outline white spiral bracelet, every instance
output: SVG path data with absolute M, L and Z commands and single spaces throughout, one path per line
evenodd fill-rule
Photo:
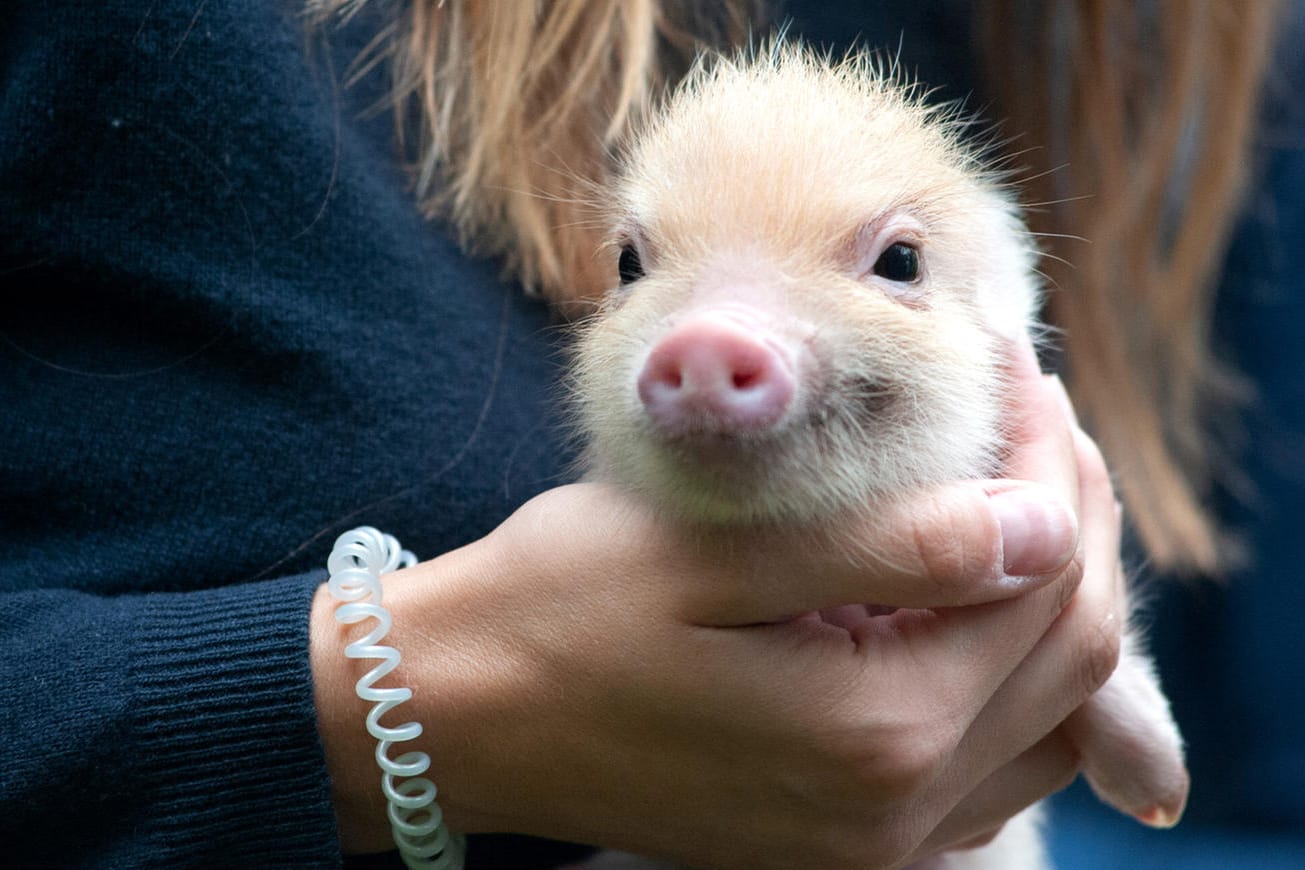
M 450 834 L 436 799 L 437 789 L 432 781 L 422 776 L 431 763 L 427 753 L 415 750 L 390 759 L 390 745 L 416 739 L 423 731 L 420 723 L 412 721 L 396 727 L 382 726 L 379 719 L 412 697 L 409 688 L 378 688 L 374 685 L 398 666 L 402 657 L 396 648 L 379 645 L 392 626 L 392 616 L 382 604 L 381 574 L 417 563 L 412 553 L 402 550 L 396 539 L 366 526 L 339 536 L 328 560 L 328 591 L 340 603 L 334 614 L 340 624 L 351 625 L 370 618 L 378 622 L 366 636 L 346 646 L 344 655 L 353 659 L 380 659 L 377 665 L 359 679 L 355 687 L 358 697 L 375 705 L 366 717 L 367 731 L 378 741 L 375 756 L 382 773 L 382 789 L 386 797 L 393 838 L 406 867 L 424 870 L 461 870 L 464 864 L 465 839 Z M 395 778 L 405 778 L 396 787 Z

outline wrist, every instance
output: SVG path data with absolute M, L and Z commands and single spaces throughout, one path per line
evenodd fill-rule
M 463 550 L 383 576 L 383 604 L 392 616 L 392 627 L 380 644 L 400 651 L 401 664 L 376 682 L 377 689 L 402 686 L 412 689 L 412 698 L 379 718 L 382 726 L 392 727 L 414 720 L 424 726 L 420 738 L 390 747 L 389 758 L 418 750 L 432 759 L 426 777 L 439 785 L 438 802 L 449 829 L 463 833 L 490 830 L 513 830 L 497 815 L 482 811 L 486 796 L 478 772 L 495 766 L 483 759 L 495 751 L 482 740 L 492 722 L 503 713 L 503 699 L 513 694 L 496 675 L 512 672 L 505 653 L 480 648 L 495 633 L 482 623 L 487 606 L 474 592 L 486 588 L 477 572 L 478 560 L 463 558 Z M 393 850 L 394 844 L 376 756 L 377 744 L 365 725 L 373 704 L 358 697 L 355 686 L 378 662 L 373 658 L 347 658 L 344 648 L 365 636 L 375 623 L 371 620 L 347 626 L 335 619 L 338 604 L 324 583 L 315 594 L 310 616 L 310 655 L 321 738 L 331 783 L 342 852 L 350 854 Z
M 385 813 L 385 801 L 378 786 L 380 777 L 374 758 L 374 742 L 363 725 L 369 705 L 357 696 L 354 690 L 355 683 L 367 670 L 366 663 L 344 657 L 344 647 L 363 633 L 355 626 L 343 626 L 333 618 L 336 604 L 324 582 L 315 592 L 310 613 L 309 638 L 310 658 L 319 731 L 326 762 L 342 851 L 346 854 L 386 851 L 394 847 Z

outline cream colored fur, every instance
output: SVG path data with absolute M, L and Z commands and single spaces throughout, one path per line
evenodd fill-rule
M 1005 191 L 961 144 L 956 127 L 862 58 L 832 68 L 794 50 L 754 63 L 719 62 L 696 73 L 636 142 L 617 196 L 617 225 L 640 250 L 649 274 L 631 294 L 613 293 L 607 309 L 585 333 L 577 371 L 581 412 L 598 475 L 615 478 L 686 511 L 714 519 L 805 518 L 939 481 L 992 472 L 1000 442 L 999 341 L 1028 328 L 1039 300 L 1032 269 L 1035 252 Z M 651 342 L 685 311 L 763 294 L 779 339 L 807 346 L 816 357 L 810 411 L 821 418 L 816 430 L 797 418 L 791 431 L 766 448 L 766 475 L 720 481 L 701 471 L 686 472 L 677 454 L 647 439 L 631 384 Z M 921 251 L 926 274 L 905 304 L 869 272 L 877 228 L 891 221 L 905 224 Z M 856 392 L 874 384 L 895 396 L 891 412 L 867 421 Z

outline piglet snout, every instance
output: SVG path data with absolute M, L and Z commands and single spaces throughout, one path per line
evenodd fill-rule
M 797 391 L 796 358 L 786 343 L 765 327 L 723 312 L 702 312 L 680 322 L 654 344 L 637 378 L 637 392 L 652 425 L 664 435 L 679 436 L 696 434 L 733 435 L 760 432 L 778 423 L 793 405 Z

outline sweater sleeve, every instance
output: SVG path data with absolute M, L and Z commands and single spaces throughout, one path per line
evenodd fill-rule
M 315 573 L 203 591 L 102 597 L 76 591 L 44 590 L 10 593 L 2 598 L 6 614 L 0 636 L 5 702 L 0 705 L 0 726 L 8 741 L 0 760 L 0 840 L 16 866 L 177 866 L 332 866 L 340 863 L 327 774 L 317 731 L 307 652 L 309 602 L 323 575 Z

